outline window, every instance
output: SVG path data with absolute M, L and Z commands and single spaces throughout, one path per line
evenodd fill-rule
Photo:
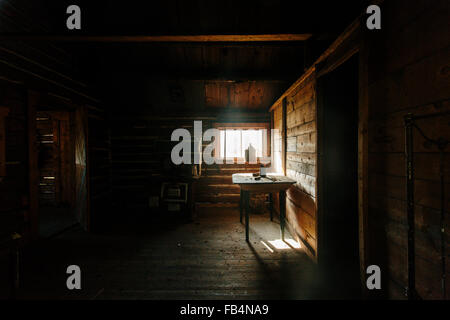
M 234 162 L 243 163 L 245 162 L 246 150 L 251 145 L 255 150 L 256 159 L 250 161 L 255 161 L 263 163 L 267 163 L 270 152 L 270 123 L 215 123 L 214 127 L 218 129 L 220 134 L 218 143 L 216 144 L 215 155 L 217 158 L 225 160 L 229 163 L 230 161 Z
M 246 151 L 250 145 L 255 149 L 255 153 L 256 159 L 250 159 L 250 162 L 255 161 L 262 163 L 270 162 L 270 140 L 270 123 L 258 123 L 215 123 L 214 127 L 219 130 L 220 135 L 215 150 L 215 157 L 224 160 L 228 163 L 234 162 L 235 163 L 245 163 Z
M 245 150 L 251 145 L 255 148 L 256 152 L 256 157 L 263 157 L 263 134 L 264 130 L 252 129 L 247 130 L 235 129 L 221 129 L 220 132 L 220 158 L 245 158 Z

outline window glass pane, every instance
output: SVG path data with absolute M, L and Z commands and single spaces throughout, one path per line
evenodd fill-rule
M 220 130 L 220 157 L 223 158 L 224 158 L 225 154 L 225 130 Z
M 242 149 L 244 154 L 245 150 L 249 147 L 250 143 L 256 150 L 256 156 L 258 157 L 262 157 L 262 130 L 243 130 L 242 133 Z
M 238 157 L 242 157 L 241 140 L 241 131 L 239 130 L 226 130 L 226 156 L 227 158 Z

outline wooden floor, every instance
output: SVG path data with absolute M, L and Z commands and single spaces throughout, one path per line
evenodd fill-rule
M 17 298 L 26 299 L 307 299 L 332 297 L 317 269 L 303 251 L 284 244 L 285 248 L 276 248 L 279 244 L 276 240 L 280 238 L 278 222 L 270 222 L 268 214 L 251 214 L 250 219 L 250 243 L 245 242 L 244 227 L 240 222 L 237 208 L 203 208 L 195 222 L 181 224 L 144 222 L 147 220 L 124 223 L 103 234 L 88 234 L 78 229 L 70 230 L 54 238 L 42 240 L 35 246 L 24 252 L 21 288 Z M 73 264 L 79 265 L 82 272 L 82 290 L 66 290 L 66 267 Z
M 64 230 L 78 223 L 77 222 L 71 209 L 67 208 L 49 207 L 43 207 L 39 209 L 39 236 L 44 238 L 52 236 L 59 233 Z

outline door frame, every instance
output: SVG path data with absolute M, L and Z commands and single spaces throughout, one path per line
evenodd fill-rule
M 365 283 L 366 281 L 366 270 L 369 263 L 370 252 L 369 241 L 368 212 L 368 158 L 369 156 L 368 143 L 368 62 L 367 41 L 363 31 L 357 27 L 349 34 L 345 36 L 349 38 L 356 37 L 349 43 L 341 43 L 344 49 L 340 48 L 339 57 L 331 60 L 331 62 L 326 59 L 319 64 L 315 64 L 316 74 L 316 80 L 322 76 L 330 73 L 356 54 L 358 54 L 358 176 L 358 226 L 360 273 L 361 287 L 365 296 L 368 294 Z M 316 96 L 317 142 L 318 151 L 317 158 L 317 195 L 318 231 L 318 260 L 320 260 L 320 226 L 322 225 L 323 213 L 323 208 L 321 198 L 323 194 L 323 178 L 321 174 L 322 162 L 322 128 L 321 130 L 323 116 L 321 108 L 318 107 L 323 102 L 317 94 Z M 317 92 L 317 80 L 315 91 Z M 330 57 L 334 54 L 330 52 Z

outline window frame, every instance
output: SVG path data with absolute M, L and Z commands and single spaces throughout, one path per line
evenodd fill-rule
M 220 130 L 262 130 L 267 129 L 267 144 L 265 149 L 263 145 L 262 157 L 266 157 L 270 156 L 271 141 L 270 132 L 270 123 L 260 122 L 254 122 L 250 123 L 215 123 L 213 128 Z M 222 142 L 220 137 L 214 152 L 214 156 L 218 159 L 223 160 L 224 163 L 234 163 L 249 164 L 245 161 L 245 157 L 220 157 L 221 144 Z M 257 163 L 261 163 L 260 162 L 261 157 L 257 157 Z M 241 142 L 242 140 L 242 133 L 241 135 Z

